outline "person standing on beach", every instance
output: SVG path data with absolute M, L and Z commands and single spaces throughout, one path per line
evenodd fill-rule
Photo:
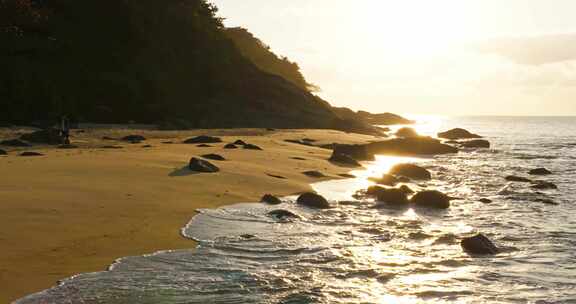
M 62 142 L 62 144 L 70 144 L 70 124 L 68 119 L 66 116 L 62 116 L 61 118 L 60 125 L 60 134 Z

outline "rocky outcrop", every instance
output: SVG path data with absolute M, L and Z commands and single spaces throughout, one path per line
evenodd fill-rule
M 394 166 L 390 169 L 389 173 L 393 175 L 407 177 L 411 179 L 418 180 L 430 180 L 432 177 L 431 173 L 426 169 L 416 165 L 412 164 L 399 164 Z
M 331 206 L 329 202 L 322 196 L 315 193 L 309 192 L 307 193 L 301 194 L 297 199 L 297 203 L 303 206 L 319 209 L 327 209 L 331 208 Z
M 277 197 L 273 195 L 269 194 L 265 194 L 261 199 L 260 202 L 266 203 L 272 205 L 277 205 L 282 203 L 282 201 Z
M 192 158 L 189 163 L 189 169 L 192 171 L 206 173 L 214 173 L 219 171 L 219 168 L 216 166 L 207 161 L 200 159 L 196 158 Z
M 545 168 L 537 168 L 529 171 L 529 174 L 532 175 L 549 175 L 553 173 L 549 170 Z
M 485 255 L 493 255 L 499 253 L 499 250 L 495 244 L 488 238 L 484 234 L 479 234 L 474 236 L 462 239 L 461 244 L 461 248 L 468 253 L 472 254 Z
M 450 202 L 451 198 L 445 194 L 441 192 L 434 190 L 427 190 L 416 193 L 409 201 L 419 207 L 431 208 L 436 209 L 446 209 L 450 207 Z
M 220 139 L 221 138 L 202 135 L 203 136 L 199 136 L 185 140 L 184 143 L 189 144 L 201 144 L 216 143 L 220 143 L 223 141 Z
M 376 125 L 404 125 L 413 124 L 416 122 L 408 119 L 396 114 L 390 113 L 379 113 L 375 114 L 364 111 L 358 111 L 357 114 L 365 121 L 371 124 Z
M 436 135 L 440 138 L 448 139 L 452 140 L 459 139 L 467 139 L 482 138 L 482 136 L 475 134 L 472 133 L 464 129 L 460 128 L 455 128 L 444 132 L 437 133 L 439 134 Z
M 407 206 L 409 203 L 409 201 L 406 193 L 400 189 L 394 188 L 387 189 L 383 188 L 378 191 L 376 196 L 377 200 L 387 205 L 400 206 Z
M 357 161 L 351 157 L 345 154 L 339 153 L 335 153 L 334 150 L 329 160 L 331 162 L 340 165 L 351 167 L 361 167 L 361 164 Z

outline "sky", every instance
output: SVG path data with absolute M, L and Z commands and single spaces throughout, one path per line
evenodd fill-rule
M 307 80 L 321 87 L 319 95 L 334 105 L 378 112 L 391 112 L 409 114 L 470 115 L 576 115 L 576 1 L 571 0 L 291 0 L 212 0 L 220 9 L 220 16 L 226 18 L 226 26 L 240 26 L 246 28 L 271 47 L 274 52 L 287 57 L 299 64 Z

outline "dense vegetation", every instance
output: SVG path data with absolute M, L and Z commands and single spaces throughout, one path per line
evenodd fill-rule
M 260 61 L 261 69 L 249 59 L 256 50 L 241 52 L 225 31 L 215 6 L 201 0 L 0 0 L 0 109 L 0 122 L 27 123 L 34 121 L 52 121 L 55 117 L 64 114 L 82 121 L 123 123 L 130 121 L 145 123 L 163 122 L 166 126 L 181 127 L 302 127 L 337 128 L 342 122 L 327 103 L 304 89 L 307 85 L 296 66 L 287 60 L 280 59 L 286 66 L 276 65 L 269 60 Z M 261 44 L 263 52 L 270 52 Z

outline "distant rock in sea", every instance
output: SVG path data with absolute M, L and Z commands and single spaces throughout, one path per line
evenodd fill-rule
M 441 138 L 453 140 L 458 139 L 469 139 L 482 138 L 482 136 L 475 134 L 472 133 L 467 130 L 460 128 L 454 128 L 456 129 L 452 129 L 445 132 L 441 132 L 436 135 L 440 138 Z
M 465 238 L 461 242 L 461 246 L 463 250 L 470 254 L 487 255 L 493 255 L 499 253 L 499 250 L 493 242 L 483 234 L 479 234 L 474 236 Z
M 478 140 L 461 141 L 460 143 L 461 147 L 468 148 L 490 148 L 491 145 L 489 141 L 480 139 L 476 139 Z
M 512 175 L 504 177 L 506 180 L 512 182 L 523 182 L 528 183 L 532 182 L 532 180 L 527 178 L 513 175 Z
M 532 175 L 549 175 L 553 173 L 549 170 L 545 168 L 537 168 L 529 171 L 529 174 Z
M 297 203 L 304 206 L 312 208 L 321 209 L 327 209 L 331 208 L 331 206 L 329 202 L 322 196 L 315 193 L 309 192 L 300 195 L 297 200 Z

